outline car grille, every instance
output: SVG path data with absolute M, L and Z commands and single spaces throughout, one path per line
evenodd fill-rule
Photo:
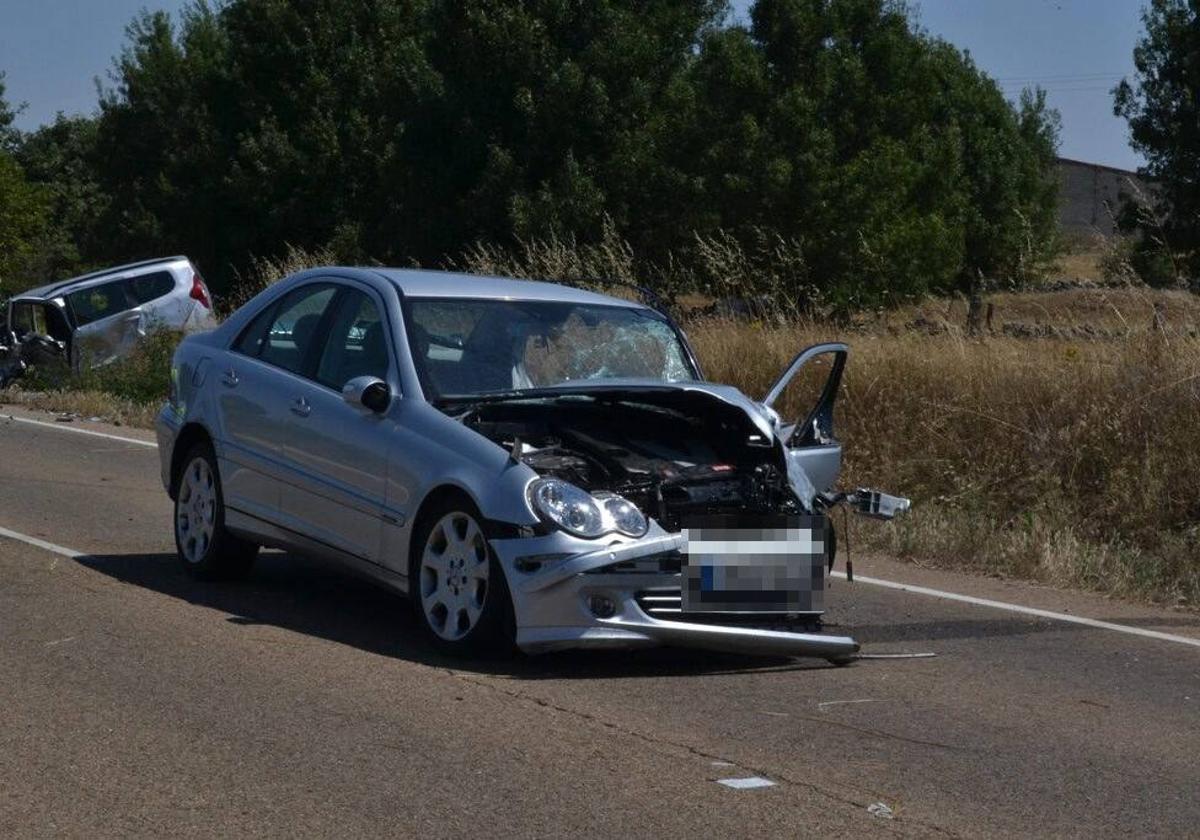
M 747 613 L 684 613 L 682 609 L 682 596 L 680 587 L 661 587 L 642 590 L 635 594 L 635 601 L 645 614 L 658 620 L 746 627 L 797 632 L 817 632 L 821 626 L 819 614 Z
M 673 550 L 627 560 L 590 570 L 586 574 L 678 574 L 682 566 L 682 553 Z M 678 597 L 679 588 L 674 589 Z
M 681 589 L 677 587 L 639 591 L 636 595 L 635 599 L 639 607 L 649 616 L 666 619 L 673 618 L 678 619 L 682 612 L 682 602 Z

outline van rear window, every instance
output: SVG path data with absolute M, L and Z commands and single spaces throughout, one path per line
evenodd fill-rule
M 173 275 L 166 271 L 160 271 L 131 278 L 127 281 L 130 294 L 138 304 L 147 303 L 170 293 L 175 287 L 175 280 Z

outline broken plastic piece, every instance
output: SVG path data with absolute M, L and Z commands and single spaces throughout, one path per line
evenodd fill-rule
M 895 811 L 883 802 L 875 802 L 867 807 L 867 812 L 873 816 L 884 819 L 893 819 Z
M 900 514 L 909 511 L 912 502 L 907 498 L 895 496 L 880 491 L 867 488 L 860 488 L 848 496 L 847 501 L 856 512 L 867 517 L 885 520 L 889 520 Z

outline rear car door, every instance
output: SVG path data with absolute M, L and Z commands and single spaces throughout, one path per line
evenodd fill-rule
M 291 478 L 282 488 L 281 507 L 285 526 L 365 561 L 380 563 L 389 446 L 396 440 L 394 412 L 376 413 L 342 399 L 342 387 L 352 379 L 368 375 L 385 381 L 394 396 L 400 391 L 393 353 L 393 337 L 381 298 L 370 287 L 345 284 L 320 326 L 321 340 L 304 378 L 290 381 L 286 402 L 289 416 L 280 439 L 283 460 Z
M 73 340 L 73 364 L 80 370 L 104 364 L 126 354 L 146 332 L 140 305 L 130 296 L 126 279 L 123 278 L 84 288 L 66 295 L 66 301 L 74 319 L 76 328 Z
M 218 417 L 222 479 L 226 506 L 275 524 L 280 521 L 280 489 L 291 477 L 283 465 L 280 442 L 282 430 L 293 417 L 287 411 L 288 401 L 315 346 L 318 324 L 336 296 L 337 287 L 329 283 L 316 283 L 299 286 L 268 305 L 245 328 L 211 373 Z

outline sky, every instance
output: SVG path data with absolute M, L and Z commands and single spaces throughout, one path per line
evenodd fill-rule
M 921 27 L 970 52 L 977 65 L 999 82 L 1014 100 L 1026 84 L 1039 84 L 1047 90 L 1050 104 L 1059 110 L 1063 120 L 1060 153 L 1066 157 L 1132 169 L 1142 161 L 1129 147 L 1125 121 L 1113 116 L 1110 90 L 1122 76 L 1133 74 L 1132 49 L 1140 31 L 1140 0 L 912 0 Z M 124 28 L 141 8 L 179 10 L 185 0 L 0 0 L 0 72 L 5 72 L 8 101 L 28 105 L 18 118 L 18 127 L 27 130 L 54 119 L 55 113 L 92 113 L 97 104 L 96 78 L 104 80 L 125 40 Z M 734 0 L 735 13 L 744 16 L 751 0 Z

